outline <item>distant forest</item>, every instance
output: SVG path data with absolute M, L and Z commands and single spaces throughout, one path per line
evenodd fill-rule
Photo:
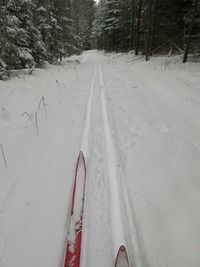
M 97 38 L 97 48 L 109 51 L 124 51 L 135 50 L 136 56 L 141 51 L 146 57 L 147 61 L 153 53 L 162 53 L 171 55 L 174 52 L 178 52 L 184 55 L 183 60 L 185 63 L 189 52 L 196 56 L 200 53 L 200 0 L 115 0 L 100 0 L 97 10 L 94 25 L 94 34 Z
M 91 49 L 91 41 L 90 41 L 94 16 L 94 0 L 83 0 L 85 1 L 76 0 L 0 0 L 0 57 L 2 67 L 5 66 L 9 69 L 17 69 L 24 68 L 27 66 L 40 65 L 45 61 L 52 63 L 60 61 L 65 57 L 70 55 L 77 54 L 86 49 Z
M 187 62 L 188 54 L 192 54 L 195 58 L 200 55 L 200 0 L 169 0 L 165 1 L 159 0 L 100 0 L 98 4 L 91 0 L 0 0 L 0 71 L 12 69 L 19 69 L 29 67 L 42 65 L 44 61 L 54 63 L 62 60 L 64 57 L 76 54 L 80 54 L 82 51 L 95 48 L 106 51 L 127 52 L 134 49 L 136 55 L 142 53 L 148 61 L 153 54 L 164 54 L 181 53 L 183 56 L 183 62 Z

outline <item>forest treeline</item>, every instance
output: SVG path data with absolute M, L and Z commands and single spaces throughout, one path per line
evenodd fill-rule
M 44 61 L 53 62 L 60 60 L 64 57 L 74 54 L 78 54 L 83 50 L 91 48 L 91 41 L 92 23 L 94 19 L 94 0 L 8 0 L 0 0 L 0 64 L 2 68 L 6 66 L 7 69 L 18 69 L 42 64 Z
M 58 61 L 62 61 L 64 57 L 80 53 L 84 50 L 94 48 L 103 49 L 106 51 L 127 51 L 134 50 L 136 55 L 140 53 L 144 54 L 147 60 L 155 53 L 162 53 L 171 55 L 175 51 L 183 54 L 183 62 L 187 62 L 188 52 L 198 57 L 200 53 L 200 0 L 100 0 L 97 5 L 93 0 L 0 0 L 0 69 L 18 69 L 40 65 L 45 61 L 53 63 Z
M 146 61 L 154 53 L 158 52 L 160 53 L 171 54 L 176 51 L 182 53 L 184 57 L 184 62 L 186 62 L 188 53 L 189 52 L 197 55 L 200 51 L 200 0 L 118 0 L 100 0 L 96 13 L 96 18 L 94 24 L 94 35 L 97 36 L 97 48 L 109 51 L 124 51 L 135 50 L 136 56 L 141 51 L 146 57 Z

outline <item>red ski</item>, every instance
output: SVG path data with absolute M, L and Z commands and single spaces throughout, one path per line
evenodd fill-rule
M 128 256 L 125 246 L 121 246 L 118 251 L 115 263 L 115 267 L 130 267 L 129 260 L 128 261 Z
M 71 216 L 70 227 L 67 239 L 65 256 L 64 259 L 64 267 L 80 267 L 81 248 L 82 234 L 83 213 L 84 207 L 85 192 L 86 180 L 86 165 L 84 156 L 82 152 L 80 152 L 79 155 L 75 171 L 74 184 L 72 197 Z

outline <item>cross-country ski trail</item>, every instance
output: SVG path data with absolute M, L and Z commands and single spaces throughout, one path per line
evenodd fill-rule
M 87 51 L 81 55 L 64 60 L 60 66 L 49 65 L 42 69 L 38 69 L 30 76 L 15 77 L 5 82 L 0 81 L 0 142 L 5 150 L 7 169 L 0 156 L 0 267 L 16 266 L 41 267 L 63 267 L 63 259 L 67 246 L 72 253 L 76 239 L 81 242 L 81 250 L 77 249 L 77 258 L 80 262 L 80 267 L 120 267 L 125 264 L 131 267 L 160 267 L 171 266 L 178 267 L 199 266 L 200 258 L 199 254 L 200 240 L 199 228 L 200 222 L 199 199 L 200 123 L 199 125 L 200 99 L 199 86 L 200 80 L 198 62 L 182 65 L 179 57 L 170 57 L 170 68 L 163 71 L 163 57 L 155 57 L 147 63 L 140 57 L 135 57 L 131 54 L 107 54 L 95 51 Z M 26 111 L 33 119 L 37 110 L 38 112 L 39 131 L 38 135 L 30 120 L 21 116 Z M 78 177 L 76 192 L 80 193 L 74 199 L 77 209 L 72 212 L 74 176 Z M 38 103 L 44 95 L 48 119 L 45 118 L 44 109 L 38 110 Z M 80 164 L 76 175 L 76 163 L 81 150 L 86 164 Z M 79 209 L 82 205 L 84 195 L 84 210 Z M 73 242 L 67 243 L 67 237 Z M 74 221 L 73 213 L 77 215 Z

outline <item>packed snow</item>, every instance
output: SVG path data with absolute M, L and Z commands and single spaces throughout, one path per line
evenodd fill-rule
M 146 63 L 141 56 L 136 57 L 132 54 L 106 54 L 95 51 L 88 51 L 79 56 L 64 60 L 62 64 L 55 66 L 47 65 L 42 69 L 35 69 L 31 76 L 22 74 L 7 81 L 0 81 L 0 143 L 4 151 L 7 167 L 0 149 L 0 267 L 25 266 L 49 267 L 62 266 L 67 235 L 69 227 L 71 198 L 75 166 L 80 149 L 86 156 L 87 171 L 86 194 L 84 210 L 81 267 L 107 267 L 114 266 L 118 245 L 126 245 L 131 266 L 146 267 L 164 266 L 183 267 L 200 266 L 200 234 L 199 230 L 200 220 L 200 178 L 199 174 L 200 150 L 200 89 L 200 64 L 196 62 L 183 64 L 180 57 L 156 57 Z

